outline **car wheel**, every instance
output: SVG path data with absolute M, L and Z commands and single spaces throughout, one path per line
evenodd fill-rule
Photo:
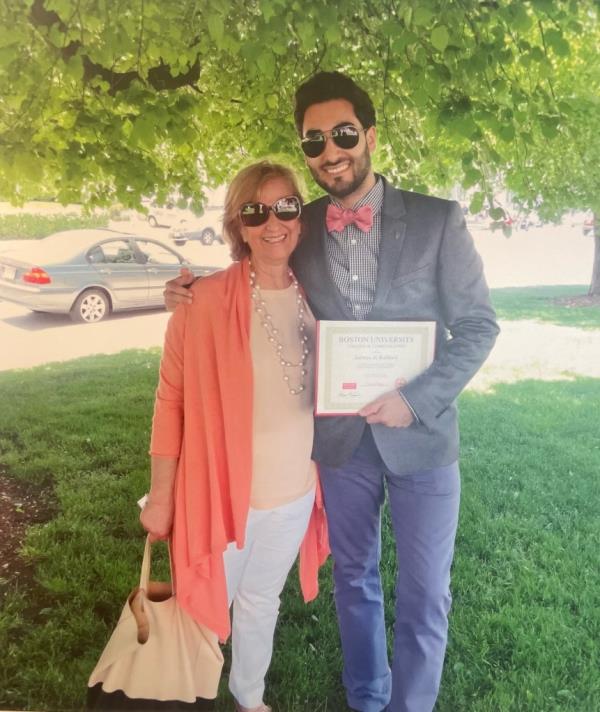
M 210 228 L 205 228 L 202 232 L 200 238 L 202 244 L 207 245 L 212 245 L 215 239 L 215 232 Z
M 156 219 L 153 215 L 149 215 L 151 216 L 148 216 L 148 222 L 151 227 L 158 227 L 158 223 Z
M 110 305 L 108 297 L 103 291 L 96 289 L 88 289 L 79 296 L 72 307 L 70 314 L 72 320 L 77 323 L 91 323 L 98 322 L 105 318 L 110 312 Z

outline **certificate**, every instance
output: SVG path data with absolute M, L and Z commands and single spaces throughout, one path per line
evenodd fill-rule
M 425 370 L 433 362 L 435 343 L 435 321 L 318 321 L 315 390 L 315 415 L 327 416 L 356 414 L 358 410 L 371 401 L 396 387 L 395 383 L 398 379 L 411 380 Z

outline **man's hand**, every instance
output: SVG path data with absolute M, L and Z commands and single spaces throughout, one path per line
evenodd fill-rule
M 180 303 L 189 304 L 192 302 L 192 294 L 188 288 L 193 282 L 195 278 L 192 272 L 186 267 L 182 267 L 178 277 L 168 281 L 165 286 L 163 293 L 166 309 L 173 312 Z
M 388 427 L 403 428 L 409 427 L 414 421 L 414 417 L 410 409 L 400 394 L 396 390 L 386 393 L 365 406 L 358 413 L 359 415 L 366 418 L 367 423 L 372 424 L 379 423 Z

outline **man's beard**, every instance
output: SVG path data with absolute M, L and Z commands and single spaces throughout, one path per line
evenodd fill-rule
M 321 178 L 320 174 L 318 170 L 309 165 L 309 169 L 316 183 L 328 193 L 335 198 L 342 199 L 358 190 L 368 176 L 371 170 L 371 159 L 368 147 L 365 144 L 365 150 L 357 159 L 351 159 L 351 169 L 354 169 L 354 176 L 349 182 L 335 176 L 329 177 L 329 182 Z

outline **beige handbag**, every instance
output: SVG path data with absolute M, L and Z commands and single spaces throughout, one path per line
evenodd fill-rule
M 151 545 L 147 536 L 139 586 L 130 593 L 117 625 L 89 679 L 87 709 L 136 710 L 189 710 L 212 709 L 217 692 L 223 663 L 223 656 L 218 643 L 217 635 L 191 618 L 178 604 L 170 583 L 150 581 Z

